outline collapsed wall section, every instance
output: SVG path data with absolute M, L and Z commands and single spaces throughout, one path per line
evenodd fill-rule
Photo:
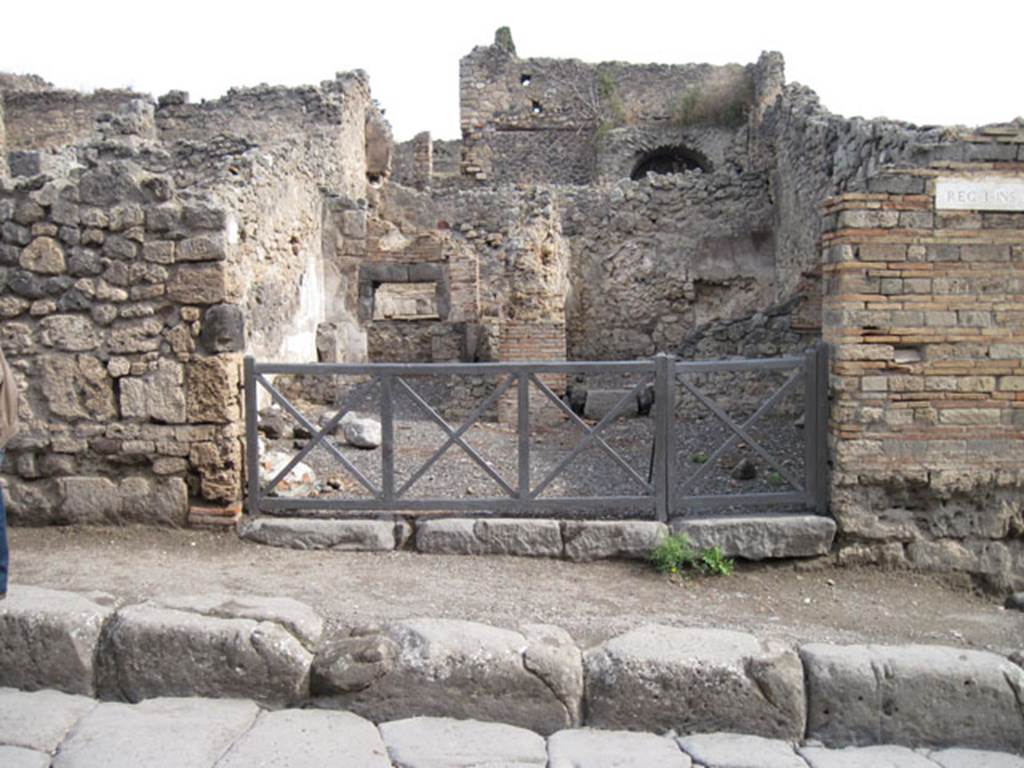
M 1006 126 L 963 138 L 955 153 L 963 162 L 935 162 L 932 168 L 886 172 L 869 180 L 870 193 L 848 193 L 833 199 L 826 208 L 824 244 L 824 338 L 833 345 L 831 430 L 834 462 L 832 510 L 840 527 L 840 559 L 847 562 L 876 561 L 974 573 L 1002 589 L 1024 586 L 1024 486 L 1020 447 L 1024 442 L 1024 151 L 1024 136 L 1019 127 Z

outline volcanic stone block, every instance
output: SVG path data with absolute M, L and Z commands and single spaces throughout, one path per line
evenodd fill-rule
M 312 689 L 322 705 L 343 708 L 377 721 L 420 715 L 486 720 L 520 725 L 545 734 L 576 725 L 582 695 L 580 657 L 566 635 L 531 627 L 521 633 L 465 621 L 438 619 L 419 619 L 392 623 L 378 629 L 367 628 L 322 648 L 314 664 Z
M 166 292 L 169 299 L 183 304 L 196 305 L 218 304 L 224 301 L 226 294 L 226 276 L 223 262 L 212 262 L 193 265 L 183 265 L 177 268 L 168 282 Z
M 495 554 L 560 557 L 562 553 L 562 538 L 558 520 L 500 519 L 472 520 L 468 519 L 427 520 L 417 526 L 416 546 L 419 551 L 437 554 Z
M 890 745 L 880 745 L 871 747 L 835 749 L 811 746 L 799 748 L 799 753 L 811 768 L 857 768 L 861 766 L 885 766 L 889 768 L 935 768 L 935 763 L 923 756 L 905 747 Z
M 47 753 L 53 753 L 74 725 L 97 705 L 95 700 L 84 696 L 71 695 L 53 690 L 44 690 L 30 693 L 8 688 L 0 689 L 0 744 L 15 746 Z M 0 765 L 7 765 L 1 759 Z
M 953 746 L 1012 751 L 1024 751 L 1024 714 L 1019 703 L 1024 686 L 1024 670 L 1005 658 L 988 652 L 924 645 L 896 646 L 838 646 L 811 643 L 800 648 L 806 674 L 808 703 L 808 736 L 830 746 L 877 744 L 904 744 L 910 746 Z
M 670 739 L 652 734 L 623 731 L 605 731 L 588 729 L 559 731 L 548 738 L 549 768 L 619 768 L 625 766 L 656 766 L 660 768 L 690 768 L 693 761 Z
M 170 360 L 161 360 L 156 370 L 139 377 L 126 377 L 120 380 L 120 401 L 122 415 L 127 418 L 137 418 L 170 424 L 184 423 L 186 418 L 186 406 L 184 384 L 183 365 Z
M 234 421 L 240 418 L 240 404 L 239 400 L 240 384 L 238 358 L 228 355 L 195 359 L 187 366 L 187 403 L 188 419 L 190 423 L 225 423 Z
M 1024 768 L 1024 757 L 1004 753 L 966 749 L 952 748 L 938 751 L 927 752 L 927 757 L 934 763 L 942 768 Z
M 7 768 L 49 768 L 51 761 L 51 756 L 46 753 L 20 747 L 0 745 L 0 764 Z
M 810 557 L 827 554 L 830 550 L 836 531 L 836 523 L 831 518 L 809 515 L 770 517 L 724 517 L 700 520 L 680 518 L 673 520 L 672 527 L 675 532 L 685 534 L 695 546 L 701 548 L 720 547 L 725 556 L 754 560 L 778 558 Z
M 601 728 L 639 730 L 673 730 L 681 734 L 727 731 L 793 740 L 803 737 L 805 717 L 802 667 L 795 651 L 772 642 L 763 643 L 749 634 L 724 630 L 680 628 L 647 624 L 585 652 L 584 659 L 587 724 Z
M 509 768 L 544 768 L 548 765 L 544 739 L 531 731 L 504 724 L 430 717 L 416 717 L 380 724 L 380 731 L 392 762 L 396 768 L 484 768 L 505 766 Z
M 599 421 L 607 416 L 620 401 L 624 397 L 630 393 L 632 389 L 588 389 L 584 409 L 584 417 L 594 421 Z M 640 415 L 639 400 L 634 396 L 620 409 L 616 418 L 635 417 Z
M 53 763 L 54 768 L 72 768 L 145 766 L 149 768 L 211 768 L 232 744 L 250 728 L 260 711 L 253 702 L 171 698 L 147 701 L 140 704 L 101 703 L 83 719 L 63 744 Z
M 395 549 L 398 543 L 406 538 L 401 528 L 408 524 L 382 520 L 320 520 L 277 518 L 259 518 L 245 524 L 239 533 L 243 538 L 273 546 L 301 549 L 331 549 L 343 551 L 385 551 Z
M 322 631 L 322 620 L 308 607 L 291 599 L 247 598 L 212 595 L 203 597 L 165 598 L 121 609 L 111 621 L 105 633 L 99 680 L 102 692 L 134 701 L 162 696 L 245 697 L 276 706 L 293 704 L 307 697 L 312 651 Z
M 114 612 L 114 597 L 97 593 L 88 595 L 15 585 L 0 606 L 0 684 L 24 690 L 50 689 L 89 696 L 95 695 L 94 666 L 101 633 L 105 624 Z
M 565 523 L 563 533 L 566 557 L 572 560 L 581 561 L 608 558 L 620 558 L 643 559 L 668 535 L 668 527 L 661 522 L 631 520 L 629 521 L 573 521 Z
M 715 733 L 690 736 L 678 739 L 679 746 L 701 765 L 714 766 L 718 768 L 807 768 L 806 764 L 796 753 L 792 745 L 785 741 L 732 733 Z
M 307 710 L 284 710 L 262 713 L 249 731 L 244 734 L 216 764 L 218 768 L 251 768 L 255 766 L 289 766 L 293 768 L 323 768 L 327 766 L 358 766 L 362 768 L 391 768 L 386 749 L 377 728 L 370 722 L 350 713 Z
M 19 263 L 22 268 L 41 274 L 61 274 L 66 271 L 66 262 L 64 253 L 57 241 L 49 237 L 36 237 L 22 252 Z

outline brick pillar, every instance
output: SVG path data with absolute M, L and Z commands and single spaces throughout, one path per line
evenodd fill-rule
M 499 357 L 502 362 L 527 361 L 562 361 L 566 359 L 566 338 L 564 322 L 542 322 L 524 323 L 506 322 L 502 327 L 499 345 Z M 531 387 L 530 398 L 531 423 L 542 417 L 547 418 L 554 414 L 554 405 L 535 387 Z M 515 424 L 517 416 L 517 394 L 515 386 L 498 401 L 498 422 Z M 559 396 L 564 393 L 566 382 L 565 375 L 544 375 L 540 379 Z
M 872 180 L 873 194 L 846 194 L 828 201 L 825 207 L 823 337 L 834 346 L 830 381 L 835 396 L 830 427 L 834 463 L 832 508 L 841 529 L 841 559 L 908 563 L 921 568 L 978 572 L 1001 586 L 1024 586 L 1024 280 L 1024 211 L 949 210 L 936 202 L 936 186 L 959 180 L 977 181 L 969 166 L 890 173 Z M 1024 182 L 1024 163 L 985 164 L 996 186 Z

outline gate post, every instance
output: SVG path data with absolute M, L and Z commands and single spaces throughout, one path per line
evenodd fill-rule
M 675 357 L 664 353 L 659 353 L 655 358 L 655 373 L 654 434 L 655 446 L 654 469 L 654 485 L 657 518 L 663 522 L 667 522 L 672 510 L 672 493 L 674 482 L 674 461 L 675 457 L 674 440 L 674 375 Z
M 260 492 L 259 467 L 258 423 L 256 382 L 255 377 L 255 360 L 250 354 L 244 357 L 243 370 L 243 379 L 245 411 L 246 471 L 247 490 L 246 499 L 246 511 L 251 516 L 256 516 L 259 512 L 259 496 Z

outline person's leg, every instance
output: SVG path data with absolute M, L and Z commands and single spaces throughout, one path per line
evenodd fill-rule
M 9 555 L 7 538 L 6 515 L 2 488 L 0 488 L 0 598 L 6 596 L 7 588 Z M 0 449 L 0 464 L 3 460 L 3 451 Z

